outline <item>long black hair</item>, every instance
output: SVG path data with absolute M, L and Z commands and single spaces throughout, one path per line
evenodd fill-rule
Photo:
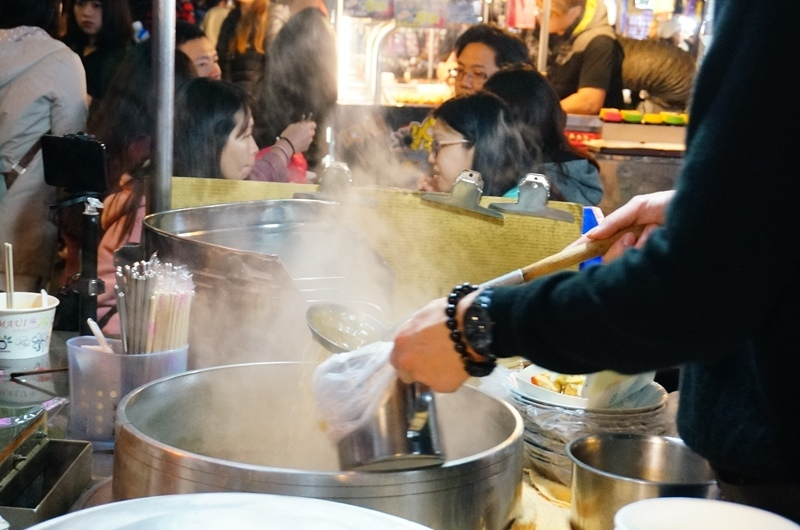
M 129 234 L 133 226 L 136 211 L 144 194 L 144 181 L 152 170 L 149 166 L 151 139 L 156 123 L 157 88 L 151 40 L 134 45 L 113 76 L 107 93 L 95 111 L 90 113 L 86 130 L 105 144 L 108 158 L 108 189 L 110 193 L 120 191 L 120 178 L 126 173 L 134 177 L 128 186 L 134 191 L 121 209 L 128 217 L 122 234 Z M 190 78 L 196 77 L 196 72 L 190 58 L 176 49 L 174 76 L 176 89 Z
M 65 34 L 63 40 L 68 46 L 80 56 L 83 56 L 83 52 L 91 39 L 77 24 L 74 9 L 76 3 L 86 1 L 99 1 L 102 5 L 102 25 L 94 43 L 97 48 L 124 48 L 132 44 L 134 35 L 133 30 L 131 13 L 128 0 L 67 0 L 65 7 L 65 12 L 67 21 Z
M 565 134 L 566 115 L 561 106 L 559 98 L 554 89 L 544 76 L 534 69 L 527 67 L 516 67 L 501 70 L 493 75 L 484 85 L 484 89 L 500 97 L 508 106 L 514 121 L 520 129 L 531 154 L 540 162 L 562 162 L 582 158 L 586 158 L 596 165 L 592 158 L 574 148 L 569 142 Z
M 516 185 L 531 169 L 532 163 L 518 130 L 514 127 L 508 108 L 500 98 L 487 92 L 479 92 L 474 94 L 455 97 L 444 102 L 432 112 L 434 119 L 442 121 L 451 128 L 459 133 L 475 147 L 472 169 L 481 173 L 484 183 L 484 195 L 501 196 Z
M 559 97 L 550 83 L 542 74 L 530 67 L 511 67 L 497 72 L 487 80 L 483 89 L 500 97 L 507 104 L 514 122 L 521 134 L 530 155 L 534 162 L 534 168 L 538 171 L 541 164 L 554 163 L 559 164 L 559 171 L 549 173 L 550 178 L 563 179 L 566 173 L 560 165 L 573 160 L 585 159 L 599 170 L 599 165 L 593 157 L 578 150 L 570 144 L 565 134 L 566 114 L 561 107 Z M 559 199 L 558 181 L 551 183 L 551 196 Z
M 237 116 L 242 114 L 247 122 L 251 115 L 248 93 L 234 84 L 226 81 L 207 78 L 195 78 L 185 83 L 176 93 L 175 102 L 173 157 L 173 175 L 215 178 L 222 178 L 220 167 L 221 154 L 229 136 L 237 124 Z

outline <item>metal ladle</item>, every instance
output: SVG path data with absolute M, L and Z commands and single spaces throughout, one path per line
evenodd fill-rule
M 386 338 L 394 328 L 389 328 L 378 319 L 367 312 L 341 303 L 327 302 L 318 302 L 309 306 L 306 315 L 307 322 L 315 340 L 329 351 L 339 353 L 353 350 Z M 621 237 L 628 231 L 640 236 L 644 227 L 638 225 L 603 240 L 593 240 L 583 244 L 568 248 L 536 262 L 483 283 L 480 287 L 491 287 L 521 285 L 529 281 L 603 255 Z

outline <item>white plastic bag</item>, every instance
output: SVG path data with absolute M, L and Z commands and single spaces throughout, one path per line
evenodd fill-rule
M 380 403 L 382 397 L 389 386 L 395 384 L 397 376 L 394 367 L 388 362 L 393 346 L 393 342 L 376 342 L 352 351 L 332 355 L 317 367 L 313 375 L 312 387 L 318 420 L 326 425 L 326 434 L 336 443 L 371 419 Z
M 609 370 L 605 370 L 588 375 L 580 396 L 587 398 L 587 409 L 594 409 L 618 408 L 623 403 L 632 395 L 651 383 L 655 379 L 656 372 L 652 371 L 634 375 L 625 375 Z

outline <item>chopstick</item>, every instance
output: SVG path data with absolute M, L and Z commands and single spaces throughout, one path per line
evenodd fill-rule
M 154 255 L 150 261 L 140 261 L 129 266 L 117 267 L 115 293 L 120 319 L 120 329 L 125 353 L 133 354 L 150 353 L 183 347 L 188 341 L 189 314 L 194 293 L 194 286 L 190 274 L 185 266 L 174 266 L 170 263 L 161 263 Z
M 8 309 L 14 308 L 14 304 L 13 300 L 14 296 L 14 284 L 13 261 L 13 248 L 11 243 L 4 243 L 5 265 L 6 300 L 6 305 Z
M 9 378 L 13 379 L 21 377 L 30 376 L 68 371 L 68 367 L 58 367 L 60 368 L 40 369 L 26 371 L 22 371 L 12 372 L 8 374 Z M 2 375 L 1 371 L 0 369 L 0 375 Z

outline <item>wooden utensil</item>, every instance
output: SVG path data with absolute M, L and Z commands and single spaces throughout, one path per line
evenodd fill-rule
M 536 262 L 483 283 L 480 287 L 491 287 L 517 285 L 523 284 L 532 280 L 546 275 L 578 264 L 587 260 L 601 256 L 607 252 L 615 242 L 619 240 L 624 234 L 630 232 L 640 236 L 645 226 L 641 225 L 635 225 L 628 230 L 620 232 L 608 238 L 600 240 L 593 240 L 574 247 L 570 247 Z
M 366 312 L 343 304 L 328 302 L 317 302 L 309 307 L 306 314 L 307 322 L 314 338 L 328 350 L 335 353 L 353 350 L 384 338 L 395 328 L 388 329 Z M 640 236 L 644 227 L 638 225 L 606 239 L 588 242 L 584 244 L 569 248 L 531 264 L 483 283 L 480 287 L 490 287 L 518 285 L 602 255 L 621 237 L 628 231 Z

